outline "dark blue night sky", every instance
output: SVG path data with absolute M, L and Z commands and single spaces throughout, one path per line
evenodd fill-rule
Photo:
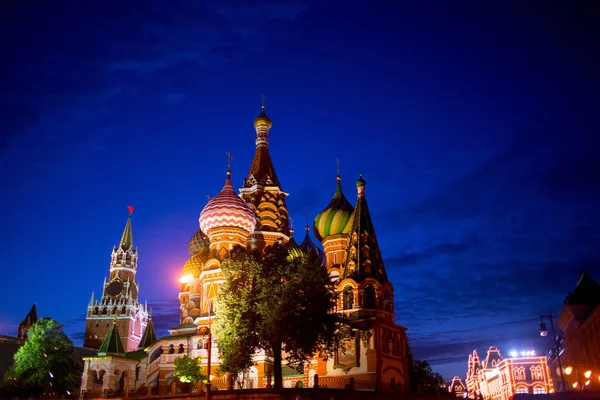
M 0 206 L 2 210 L 0 253 L 0 334 L 12 334 L 35 300 L 40 314 L 57 318 L 77 344 L 82 344 L 86 306 L 93 290 L 97 295 L 108 272 L 111 248 L 120 240 L 130 202 L 135 208 L 133 219 L 134 240 L 139 249 L 140 298 L 150 301 L 160 333 L 178 323 L 178 277 L 187 256 L 187 240 L 198 228 L 198 216 L 208 196 L 218 194 L 225 180 L 226 152 L 231 152 L 234 183 L 240 188 L 254 153 L 253 119 L 260 111 L 261 92 L 266 94 L 267 114 L 273 119 L 269 149 L 296 224 L 297 239 L 302 239 L 305 212 L 312 218 L 327 204 L 335 191 L 336 157 L 340 159 L 344 190 L 351 203 L 357 198 L 354 182 L 360 172 L 367 181 L 367 196 L 389 276 L 395 285 L 396 321 L 407 328 L 416 356 L 428 359 L 446 378 L 465 374 L 468 352 L 496 345 L 505 353 L 512 349 L 549 350 L 551 339 L 540 339 L 536 331 L 540 313 L 558 312 L 566 293 L 573 288 L 582 269 L 600 279 L 600 146 L 598 12 L 592 1 L 555 2 L 419 1 L 233 1 L 10 1 L 0 5 L 1 64 L 0 85 Z

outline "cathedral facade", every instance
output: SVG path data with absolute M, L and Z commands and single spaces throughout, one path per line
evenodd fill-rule
M 181 276 L 179 324 L 171 329 L 168 336 L 157 340 L 147 306 L 138 303 L 135 276 L 137 269 L 137 249 L 133 250 L 130 214 L 120 247 L 113 249 L 110 276 L 101 299 L 89 301 L 85 344 L 99 349 L 99 356 L 86 359 L 81 390 L 86 394 L 136 392 L 165 394 L 176 391 L 178 383 L 173 377 L 175 359 L 187 355 L 193 358 L 200 357 L 205 373 L 210 364 L 209 374 L 212 385 L 219 389 L 226 389 L 236 380 L 236 387 L 270 387 L 273 359 L 264 350 L 254 355 L 254 365 L 241 377 L 218 376 L 219 356 L 218 345 L 211 333 L 212 325 L 218 317 L 218 292 L 225 279 L 219 267 L 235 245 L 261 250 L 276 243 L 286 243 L 290 252 L 299 255 L 314 252 L 319 256 L 339 294 L 336 311 L 345 315 L 354 334 L 345 341 L 346 350 L 327 360 L 315 356 L 302 373 L 283 365 L 284 387 L 353 387 L 370 390 L 404 392 L 408 386 L 405 328 L 395 324 L 394 303 L 394 289 L 387 276 L 366 199 L 366 183 L 362 176 L 356 181 L 357 200 L 353 206 L 344 195 L 339 174 L 336 179 L 333 199 L 314 220 L 313 231 L 323 250 L 310 238 L 310 226 L 306 226 L 303 241 L 298 245 L 294 239 L 286 204 L 287 196 L 275 171 L 268 146 L 272 120 L 265 114 L 264 105 L 260 114 L 255 120 L 255 153 L 249 172 L 237 194 L 228 168 L 223 189 L 205 205 L 199 216 L 199 228 L 191 237 L 188 244 L 189 258 L 183 266 Z

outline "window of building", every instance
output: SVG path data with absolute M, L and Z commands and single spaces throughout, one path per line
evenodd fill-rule
M 354 296 L 353 291 L 351 287 L 346 287 L 343 292 L 343 309 L 346 310 L 353 309 L 354 307 Z
M 528 391 L 527 387 L 524 387 L 520 386 L 522 387 L 517 387 L 516 389 L 516 393 L 519 394 L 527 394 L 528 392 Z
M 184 353 L 184 345 L 182 344 L 179 345 L 178 353 L 180 354 Z
M 172 343 L 169 347 L 169 354 L 174 354 L 175 350 L 174 351 L 174 346 Z
M 540 386 L 537 386 L 533 388 L 533 394 L 546 394 L 546 392 L 545 388 Z
M 541 366 L 537 365 L 530 368 L 531 374 L 533 380 L 543 380 L 543 375 Z
M 525 371 L 523 367 L 517 367 L 519 368 L 515 368 L 513 371 L 514 380 L 518 381 L 521 380 L 526 380 L 525 373 Z

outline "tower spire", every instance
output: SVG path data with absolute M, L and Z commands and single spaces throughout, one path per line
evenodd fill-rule
M 129 213 L 125 228 L 123 232 L 119 247 L 124 250 L 130 250 L 133 246 L 132 230 L 131 223 L 131 216 L 134 209 L 132 205 L 128 205 L 128 211 Z
M 377 280 L 382 284 L 388 281 L 386 273 L 369 210 L 367 204 L 365 193 L 364 194 L 366 183 L 361 173 L 356 183 L 358 194 L 352 224 L 349 247 L 347 252 L 348 256 L 345 263 L 344 278 L 352 278 L 359 284 L 363 279 L 371 277 Z M 350 261 L 354 263 L 355 268 L 349 268 Z

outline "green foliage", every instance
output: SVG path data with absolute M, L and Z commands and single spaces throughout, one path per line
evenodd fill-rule
M 191 358 L 187 355 L 183 356 L 183 357 L 175 359 L 174 366 L 175 370 L 173 376 L 179 379 L 181 382 L 194 384 L 199 381 L 206 379 L 206 376 L 202 374 L 202 367 L 200 364 L 201 358 Z
M 413 355 L 412 350 L 409 344 L 408 345 L 407 353 L 409 385 L 411 392 L 437 392 L 444 383 L 443 377 L 438 373 L 434 373 L 428 361 L 424 360 L 415 359 Z
M 15 355 L 13 367 L 5 374 L 3 386 L 6 395 L 13 397 L 30 397 L 51 396 L 62 397 L 67 396 L 67 391 L 75 393 L 80 383 L 80 375 L 73 360 L 73 345 L 62 329 L 62 325 L 50 318 L 42 318 L 29 329 L 28 338 Z
M 335 305 L 336 294 L 326 271 L 321 267 L 319 258 L 315 255 L 291 258 L 287 248 L 281 245 L 275 245 L 266 249 L 263 255 L 238 247 L 234 249 L 221 267 L 226 279 L 219 293 L 219 319 L 215 328 L 222 356 L 221 371 L 230 373 L 234 377 L 252 365 L 251 357 L 258 349 L 264 349 L 273 354 L 275 385 L 276 389 L 282 385 L 281 366 L 281 353 L 285 350 L 287 361 L 299 367 L 316 353 L 331 355 L 340 342 L 339 327 L 342 320 L 340 315 L 332 312 Z

